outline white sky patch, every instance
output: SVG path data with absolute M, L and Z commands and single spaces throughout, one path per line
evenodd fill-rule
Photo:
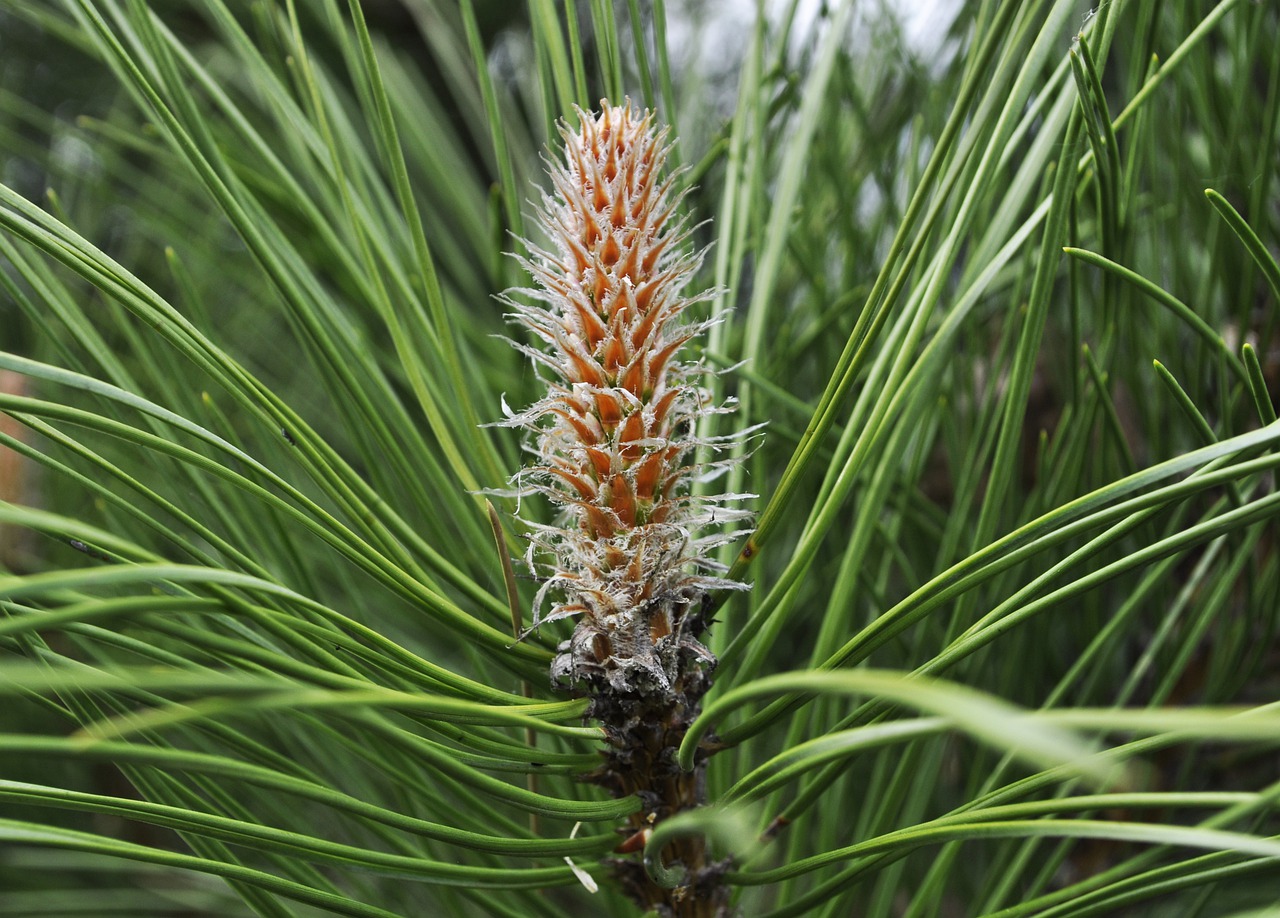
M 911 51 L 923 58 L 933 57 L 941 52 L 946 41 L 948 31 L 961 10 L 962 0 L 886 0 L 887 6 L 893 11 L 903 27 L 905 40 Z
M 728 0 L 707 4 L 693 0 L 668 5 L 668 37 L 673 65 L 679 67 L 681 62 L 688 62 L 691 68 L 707 75 L 727 65 L 737 67 L 750 41 L 757 14 L 757 0 Z M 920 59 L 931 60 L 940 55 L 946 43 L 948 31 L 962 8 L 962 0 L 879 0 L 878 4 L 863 1 L 864 8 L 859 14 L 868 20 L 887 12 L 901 24 L 907 49 Z M 826 8 L 830 19 L 830 9 L 841 0 L 797 0 L 790 31 L 791 55 L 801 53 L 819 39 L 826 24 L 818 22 Z M 790 8 L 794 0 L 765 0 L 765 14 L 772 24 L 779 24 Z

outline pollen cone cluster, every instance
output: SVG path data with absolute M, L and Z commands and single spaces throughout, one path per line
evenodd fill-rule
M 579 110 L 580 130 L 563 129 L 564 161 L 551 166 L 553 193 L 544 196 L 538 217 L 550 242 L 549 251 L 535 248 L 524 264 L 538 285 L 507 298 L 516 319 L 538 340 L 540 347 L 515 344 L 542 368 L 549 394 L 519 414 L 509 414 L 505 424 L 530 430 L 536 461 L 515 478 L 518 494 L 543 493 L 562 511 L 555 526 L 533 526 L 529 562 L 546 577 L 535 611 L 535 626 L 560 618 L 577 618 L 576 629 L 553 664 L 553 681 L 624 692 L 671 692 L 685 660 L 710 657 L 696 638 L 703 629 L 701 601 L 708 589 L 739 586 L 716 577 L 709 549 L 731 537 L 718 527 L 745 514 L 723 506 L 736 496 L 696 497 L 689 492 L 694 479 L 714 476 L 723 463 L 693 464 L 694 451 L 703 444 L 719 450 L 729 438 L 701 441 L 693 435 L 701 415 L 727 408 L 713 406 L 697 381 L 704 368 L 681 360 L 681 348 L 710 323 L 689 323 L 683 316 L 697 299 L 682 292 L 702 259 L 686 247 L 687 226 L 673 214 L 681 199 L 662 169 L 669 148 L 650 115 L 603 103 L 598 117 Z

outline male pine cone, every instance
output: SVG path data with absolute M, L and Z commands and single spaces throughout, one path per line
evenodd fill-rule
M 665 130 L 655 132 L 652 114 L 603 103 L 599 117 L 578 110 L 580 130 L 563 129 L 565 162 L 551 167 L 554 194 L 544 195 L 538 218 L 554 250 L 529 246 L 531 258 L 521 260 L 538 287 L 514 291 L 537 305 L 507 297 L 516 318 L 543 346 L 515 345 L 546 371 L 548 395 L 504 423 L 531 431 L 538 460 L 515 477 L 518 493 L 544 493 L 561 512 L 556 526 L 531 525 L 530 564 L 549 573 L 536 601 L 534 626 L 571 616 L 579 622 L 551 668 L 553 681 L 599 693 L 671 694 L 689 663 L 714 660 L 697 638 L 704 629 L 702 601 L 709 589 L 743 587 L 715 576 L 712 548 L 735 537 L 713 528 L 748 515 L 724 505 L 747 495 L 694 496 L 693 480 L 713 476 L 734 460 L 699 465 L 691 461 L 699 446 L 721 449 L 743 435 L 698 439 L 695 434 L 701 416 L 730 409 L 714 405 L 698 381 L 705 367 L 681 360 L 681 347 L 715 321 L 682 322 L 688 308 L 706 297 L 683 295 L 703 256 L 687 249 L 687 222 L 673 215 L 682 197 L 662 170 L 669 149 Z

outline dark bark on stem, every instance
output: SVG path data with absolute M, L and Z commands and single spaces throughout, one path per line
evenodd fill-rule
M 706 805 L 705 754 L 699 752 L 694 770 L 685 773 L 676 761 L 676 753 L 688 729 L 700 710 L 701 700 L 710 687 L 714 660 L 702 646 L 689 644 L 675 652 L 675 677 L 667 687 L 651 683 L 633 690 L 620 690 L 616 683 L 588 676 L 574 686 L 593 699 L 589 717 L 604 727 L 610 744 L 602 766 L 583 778 L 619 797 L 635 795 L 643 802 L 643 808 L 631 816 L 622 831 L 625 839 L 618 849 L 624 856 L 612 860 L 620 885 L 638 905 L 665 918 L 731 918 L 730 891 L 724 880 L 729 861 L 712 862 L 706 841 L 701 835 L 676 838 L 662 852 L 664 864 L 684 866 L 688 883 L 667 890 L 652 881 L 640 857 L 649 830 L 675 814 Z M 714 739 L 709 737 L 703 748 L 714 747 Z

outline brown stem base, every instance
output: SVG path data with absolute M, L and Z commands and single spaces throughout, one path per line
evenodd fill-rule
M 681 837 L 669 844 L 662 854 L 667 865 L 681 864 L 687 872 L 688 884 L 668 889 L 653 883 L 638 855 L 649 830 L 674 814 L 706 804 L 705 756 L 700 754 L 694 771 L 683 772 L 676 761 L 676 751 L 700 708 L 700 700 L 710 685 L 710 674 L 700 665 L 692 665 L 680 674 L 669 693 L 622 693 L 608 689 L 594 693 L 591 716 L 605 728 L 611 743 L 603 765 L 585 779 L 607 788 L 615 796 L 637 795 L 644 807 L 630 817 L 620 851 L 637 853 L 613 861 L 618 880 L 630 897 L 644 909 L 656 911 L 663 918 L 729 918 L 733 913 L 724 879 L 729 862 L 711 862 L 705 839 L 701 836 Z

